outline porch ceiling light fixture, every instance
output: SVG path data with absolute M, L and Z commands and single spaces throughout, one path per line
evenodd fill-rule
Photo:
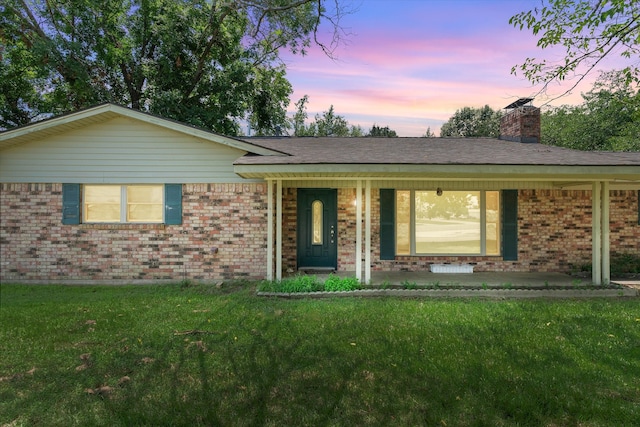
M 442 188 L 438 187 L 436 190 L 437 197 L 438 196 L 442 196 L 443 192 Z

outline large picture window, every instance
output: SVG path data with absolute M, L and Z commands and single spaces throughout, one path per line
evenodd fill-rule
M 83 222 L 88 223 L 161 223 L 163 219 L 163 185 L 84 185 L 83 202 Z
M 395 207 L 396 231 L 396 255 L 500 255 L 500 191 L 431 191 L 397 190 Z

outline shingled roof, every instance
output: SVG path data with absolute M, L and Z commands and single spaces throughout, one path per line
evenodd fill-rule
M 283 154 L 264 156 L 250 153 L 234 161 L 234 172 L 245 178 L 256 179 L 269 179 L 366 178 L 390 179 L 394 178 L 484 180 L 514 180 L 568 182 L 591 182 L 605 180 L 612 182 L 624 182 L 629 185 L 640 188 L 640 152 L 589 152 L 544 145 L 537 143 L 522 143 L 492 138 L 309 138 L 282 137 L 278 138 L 244 138 L 248 142 L 257 147 Z
M 280 138 L 244 138 L 250 144 L 282 152 L 283 156 L 246 156 L 235 161 L 236 165 L 339 164 L 454 165 L 539 165 L 562 166 L 613 166 L 630 165 L 640 167 L 640 152 L 614 152 L 582 151 L 538 144 L 519 143 L 492 138 L 334 138 L 330 137 L 308 138 L 284 137 Z

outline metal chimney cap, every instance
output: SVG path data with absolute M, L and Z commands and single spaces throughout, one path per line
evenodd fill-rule
M 512 109 L 521 107 L 532 102 L 534 98 L 521 98 L 516 101 L 503 108 L 508 109 Z

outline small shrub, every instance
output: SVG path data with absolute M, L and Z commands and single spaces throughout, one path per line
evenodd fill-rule
M 350 291 L 358 289 L 361 287 L 360 282 L 356 278 L 352 277 L 341 278 L 332 274 L 327 279 L 324 283 L 324 290 L 333 292 L 336 291 Z
M 321 290 L 322 286 L 318 281 L 316 275 L 301 275 L 288 280 L 284 281 L 288 289 L 284 292 L 312 292 L 316 291 Z
M 361 289 L 361 283 L 354 277 L 341 278 L 332 274 L 322 283 L 314 276 L 301 275 L 279 281 L 263 281 L 259 283 L 258 290 L 262 292 L 299 293 L 322 291 L 328 291 L 332 292 L 343 291 L 349 291 Z
M 626 253 L 622 253 L 618 254 L 612 254 L 611 259 L 611 273 L 615 275 L 618 274 L 636 274 L 640 273 L 640 254 Z
M 416 282 L 411 282 L 407 280 L 406 280 L 401 283 L 404 289 L 411 290 L 418 288 Z
M 194 286 L 194 282 L 190 279 L 186 279 L 185 277 L 180 283 L 180 287 L 183 289 L 189 288 L 193 286 Z
M 610 266 L 611 274 L 615 276 L 617 275 L 640 274 L 640 254 L 628 253 L 613 254 L 612 252 L 610 260 Z M 580 266 L 579 270 L 583 272 L 592 272 L 592 263 L 588 263 Z
M 280 281 L 264 281 L 259 284 L 259 290 L 263 292 L 272 292 L 293 293 L 312 292 L 319 291 L 323 289 L 322 285 L 315 276 L 300 275 L 290 278 L 284 279 Z

